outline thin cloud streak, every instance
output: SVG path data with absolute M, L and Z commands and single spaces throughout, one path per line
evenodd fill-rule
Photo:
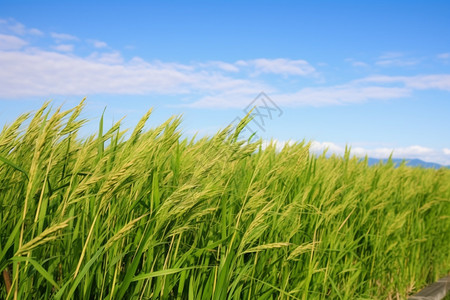
M 379 57 L 379 58 L 375 63 L 376 65 L 384 67 L 403 67 L 412 66 L 416 65 L 420 63 L 420 60 L 416 59 L 413 59 L 405 58 L 405 55 L 403 53 L 395 52 L 390 52 L 392 53 L 387 53 Z
M 56 40 L 61 41 L 77 41 L 80 39 L 77 37 L 69 34 L 63 33 L 57 33 L 53 32 L 49 34 L 51 35 L 50 36 Z
M 405 88 L 376 86 L 361 86 L 350 83 L 350 84 L 325 87 L 306 88 L 302 89 L 295 93 L 289 94 L 282 94 L 274 95 L 273 97 L 280 105 L 293 106 L 312 106 L 317 107 L 335 105 L 340 105 L 362 103 L 371 100 L 387 100 L 407 97 L 411 95 L 411 90 Z
M 303 60 L 293 60 L 280 58 L 276 59 L 269 59 L 262 58 L 254 60 L 244 61 L 243 60 L 236 62 L 236 65 L 245 67 L 249 66 L 254 68 L 255 75 L 266 74 L 291 75 L 305 76 L 313 74 L 316 72 L 315 68 L 310 65 L 307 61 Z
M 411 89 L 417 90 L 436 89 L 441 90 L 450 91 L 450 74 L 433 74 L 429 75 L 403 76 L 373 76 L 364 78 L 359 80 L 355 80 L 355 83 L 367 83 L 390 84 L 395 83 L 404 85 L 404 87 Z
M 108 46 L 106 42 L 101 41 L 97 40 L 93 40 L 91 39 L 87 41 L 92 44 L 94 47 L 95 48 L 104 48 Z
M 53 49 L 57 50 L 55 51 L 68 52 L 73 52 L 74 48 L 74 45 L 70 44 L 62 44 L 54 46 L 53 45 Z
M 18 22 L 13 19 L 9 18 L 10 19 L 1 19 L 0 17 L 0 32 L 6 32 L 10 34 L 13 34 L 22 36 L 26 35 L 39 36 L 43 36 L 44 34 L 43 32 L 35 28 L 28 28 L 24 25 L 22 23 Z

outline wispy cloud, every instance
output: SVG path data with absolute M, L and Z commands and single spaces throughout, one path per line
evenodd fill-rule
M 272 90 L 267 86 L 254 81 L 227 76 L 227 72 L 238 72 L 239 68 L 233 63 L 217 61 L 204 63 L 181 64 L 172 62 L 146 61 L 138 57 L 126 60 L 119 51 L 111 50 L 104 51 L 106 43 L 96 40 L 88 40 L 87 44 L 93 48 L 91 54 L 87 56 L 80 56 L 74 53 L 74 45 L 66 42 L 80 41 L 80 39 L 70 34 L 53 32 L 49 35 L 59 44 L 50 47 L 51 50 L 30 45 L 28 41 L 13 34 L 12 29 L 8 29 L 10 34 L 0 34 L 0 98 L 9 99 L 28 97 L 48 97 L 60 95 L 119 94 L 139 94 L 191 95 L 214 96 L 229 93 L 233 95 L 240 95 L 252 93 L 252 97 L 263 89 Z M 26 27 L 22 26 L 20 31 L 29 31 Z M 9 24 L 6 20 L 1 20 L 2 25 Z
M 0 34 L 0 50 L 17 50 L 22 48 L 26 45 L 29 44 L 24 40 L 15 36 L 9 35 Z
M 314 67 L 310 65 L 307 61 L 303 60 L 294 60 L 281 58 L 275 59 L 269 59 L 262 58 L 258 59 L 245 61 L 242 60 L 235 63 L 238 66 L 249 67 L 253 67 L 256 75 L 263 74 L 274 74 L 290 76 L 289 75 L 305 76 L 313 74 L 316 71 Z
M 266 90 L 274 100 L 275 98 L 278 105 L 294 107 L 309 106 L 318 107 L 340 105 L 363 103 L 372 100 L 387 100 L 407 97 L 412 94 L 412 90 L 404 87 L 388 87 L 372 85 L 365 85 L 354 82 L 343 85 L 305 88 L 293 93 L 283 93 L 277 92 L 275 88 L 266 86 Z M 189 105 L 195 107 L 228 108 L 240 108 L 256 93 L 255 89 L 248 89 L 244 91 L 228 91 L 222 94 L 202 97 L 201 99 Z
M 32 35 L 39 36 L 41 36 L 45 34 L 41 31 L 35 28 L 32 28 L 28 30 L 28 33 Z
M 367 77 L 354 82 L 364 83 L 391 84 L 395 83 L 402 84 L 406 88 L 410 89 L 419 90 L 434 89 L 450 91 L 450 74 L 433 74 L 429 75 L 405 76 L 373 76 Z
M 411 95 L 411 90 L 400 87 L 387 87 L 372 85 L 360 85 L 353 83 L 348 83 L 350 84 L 322 87 L 305 88 L 294 93 L 286 94 L 286 93 L 272 95 L 280 105 L 293 106 L 320 106 L 339 105 L 357 103 L 362 103 L 371 100 L 381 100 L 394 99 L 406 97 Z
M 87 59 L 93 62 L 95 62 L 108 65 L 119 65 L 124 64 L 124 59 L 120 53 L 121 52 L 115 51 L 111 51 L 113 52 L 93 52 Z
M 445 52 L 447 53 L 441 53 L 437 55 L 437 59 L 442 63 L 447 65 L 450 64 L 450 52 Z
M 355 60 L 351 58 L 348 58 L 344 60 L 349 63 L 353 66 L 356 67 L 365 67 L 363 68 L 369 67 L 369 64 L 361 61 Z
M 35 28 L 28 28 L 24 25 L 23 24 L 18 22 L 13 19 L 0 19 L 0 32 L 6 32 L 17 35 L 29 35 L 42 36 L 43 32 Z
M 246 107 L 251 100 L 258 94 L 262 91 L 265 91 L 269 93 L 273 92 L 273 87 L 266 85 L 248 82 L 245 84 L 246 81 L 242 81 L 242 84 L 239 86 L 230 87 L 230 89 L 225 89 L 221 92 L 200 96 L 200 99 L 190 103 L 183 105 L 184 106 L 199 108 L 212 108 L 216 109 L 227 108 L 241 108 Z
M 188 94 L 197 95 L 197 99 L 184 105 L 196 107 L 225 108 L 238 108 L 262 90 L 271 93 L 280 105 L 293 106 L 319 106 L 361 103 L 373 100 L 384 100 L 408 97 L 416 90 L 431 89 L 450 90 L 450 74 L 442 74 L 411 76 L 371 76 L 340 85 L 308 87 L 289 93 L 277 91 L 277 87 L 256 77 L 244 77 L 249 67 L 262 69 L 279 74 L 304 74 L 314 72 L 314 68 L 310 68 L 308 62 L 292 63 L 285 59 L 275 60 L 254 60 L 231 63 L 218 61 L 203 63 L 181 64 L 156 61 L 149 62 L 137 57 L 127 61 L 118 51 L 94 52 L 85 58 L 72 54 L 73 44 L 59 44 L 55 50 L 68 54 L 36 49 L 22 49 L 27 42 L 15 36 L 8 36 L 9 43 L 2 43 L 9 46 L 0 54 L 0 98 L 16 98 L 34 96 L 63 95 L 107 94 Z M 301 73 L 297 68 L 305 68 Z
M 415 60 L 407 60 L 394 59 L 390 60 L 385 60 L 377 61 L 376 64 L 380 66 L 393 67 L 399 67 L 412 66 L 416 65 L 421 61 Z
M 53 32 L 49 35 L 57 41 L 77 41 L 80 39 L 77 37 L 69 34 L 63 33 L 57 33 Z
M 208 68 L 215 68 L 223 71 L 230 72 L 238 72 L 240 71 L 236 64 L 229 63 L 220 61 L 208 61 L 210 62 L 202 63 L 197 63 L 197 65 L 198 67 L 207 69 Z
M 412 66 L 416 65 L 420 63 L 420 59 L 413 59 L 405 57 L 406 56 L 402 53 L 396 52 L 391 52 L 383 55 L 379 57 L 379 58 L 375 63 L 376 65 L 386 67 L 403 67 Z
M 252 86 L 262 88 L 262 86 L 243 79 L 235 79 L 215 72 L 195 71 L 188 71 L 192 68 L 156 62 L 150 63 L 137 58 L 127 61 L 117 52 L 97 54 L 85 58 L 67 54 L 34 49 L 27 51 L 4 51 L 0 53 L 0 98 L 17 98 L 33 96 L 64 95 L 111 94 L 177 94 L 198 93 L 207 94 L 229 91 L 244 91 Z
M 437 55 L 437 58 L 445 60 L 450 59 L 450 52 L 446 52 L 448 53 L 442 53 Z
M 53 49 L 57 50 L 55 51 L 68 52 L 73 52 L 74 48 L 74 45 L 70 44 L 62 44 L 54 46 L 53 45 Z
M 241 60 L 231 63 L 220 61 L 211 61 L 203 63 L 196 63 L 196 67 L 209 68 L 214 68 L 228 72 L 242 72 L 250 74 L 252 76 L 258 76 L 262 74 L 272 74 L 284 76 L 310 76 L 315 75 L 316 69 L 305 60 L 296 60 L 281 58 L 274 59 L 258 58 L 260 59 L 246 60 Z
M 86 40 L 96 48 L 101 49 L 99 48 L 104 48 L 108 46 L 106 42 L 101 41 L 97 40 L 95 40 L 89 39 L 91 40 Z

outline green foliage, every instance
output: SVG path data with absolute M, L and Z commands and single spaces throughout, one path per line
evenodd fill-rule
M 101 117 L 98 134 L 81 140 L 76 135 L 85 120 L 78 120 L 84 103 L 64 113 L 57 109 L 52 115 L 47 103 L 33 115 L 23 115 L 0 132 L 0 273 L 0 299 L 319 299 L 383 299 L 402 298 L 450 271 L 450 169 L 434 170 L 401 166 L 395 169 L 392 162 L 371 167 L 347 154 L 343 157 L 310 156 L 309 145 L 303 142 L 286 146 L 279 152 L 273 143 L 263 149 L 261 142 L 249 143 L 238 141 L 239 130 L 224 129 L 213 136 L 196 141 L 183 139 L 179 130 L 180 118 L 172 118 L 157 128 L 143 130 L 151 111 L 144 116 L 127 140 L 119 122 L 106 131 Z M 9 276 L 12 284 L 8 291 L 3 276 Z

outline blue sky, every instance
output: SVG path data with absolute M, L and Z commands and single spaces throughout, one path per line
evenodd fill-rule
M 47 1 L 1 0 L 0 5 L 0 125 L 11 122 L 21 113 L 37 109 L 46 100 L 53 100 L 55 105 L 73 106 L 86 96 L 87 106 L 83 117 L 92 120 L 87 130 L 93 131 L 105 106 L 108 123 L 126 116 L 124 125 L 131 128 L 149 107 L 155 108 L 150 124 L 157 125 L 175 114 L 183 114 L 182 130 L 187 136 L 211 134 L 244 116 L 246 107 L 253 103 L 265 117 L 256 118 L 247 131 L 257 130 L 257 136 L 266 140 L 275 139 L 281 144 L 289 141 L 312 140 L 315 153 L 327 148 L 330 152 L 341 153 L 347 144 L 352 146 L 353 155 L 385 158 L 394 150 L 394 157 L 415 158 L 450 165 L 450 1 L 378 1 L 373 3 L 358 1 L 192 1 L 188 2 L 138 1 L 119 2 L 115 1 Z M 256 98 L 262 91 L 270 98 Z

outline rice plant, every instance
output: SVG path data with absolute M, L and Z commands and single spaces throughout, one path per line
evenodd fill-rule
M 183 138 L 180 129 L 181 118 L 174 116 L 158 127 L 146 130 L 145 123 L 151 115 L 150 110 L 128 136 L 119 122 L 106 130 L 100 120 L 98 133 L 82 139 L 77 134 L 86 121 L 79 118 L 85 103 L 67 111 L 51 110 L 48 102 L 35 113 L 22 115 L 13 123 L 4 127 L 0 136 L 0 299 L 402 299 L 450 271 L 450 171 L 407 167 L 403 165 L 396 168 L 392 162 L 369 167 L 367 162 L 350 157 L 349 151 L 344 157 L 309 154 L 309 142 L 299 142 L 277 151 L 274 142 L 263 148 L 262 141 L 251 143 L 238 140 L 239 132 L 250 119 L 245 118 L 236 131 L 228 127 L 213 136 L 197 140 Z

